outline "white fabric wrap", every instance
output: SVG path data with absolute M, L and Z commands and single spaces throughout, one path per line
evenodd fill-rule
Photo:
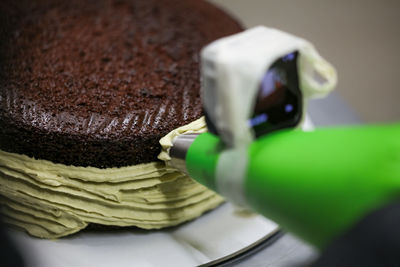
M 258 26 L 238 34 L 220 39 L 210 44 L 202 50 L 201 59 L 202 94 L 204 107 L 209 117 L 213 122 L 220 136 L 226 145 L 226 149 L 220 155 L 216 173 L 216 179 L 219 192 L 232 202 L 245 206 L 244 185 L 248 161 L 247 148 L 253 140 L 252 130 L 248 126 L 248 119 L 252 114 L 256 98 L 262 78 L 272 64 L 278 59 L 294 51 L 299 51 L 298 66 L 300 87 L 305 97 L 325 95 L 335 87 L 337 81 L 336 70 L 318 54 L 313 45 L 305 40 L 284 32 L 262 26 Z

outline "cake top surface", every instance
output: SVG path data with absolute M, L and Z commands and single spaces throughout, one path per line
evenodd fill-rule
M 1 59 L 7 63 L 1 69 L 0 84 L 3 95 L 11 90 L 16 98 L 32 104 L 38 109 L 42 109 L 52 116 L 66 112 L 78 118 L 88 119 L 93 115 L 115 118 L 122 122 L 133 115 L 144 117 L 154 115 L 146 123 L 154 126 L 154 120 L 166 119 L 166 115 L 173 115 L 188 122 L 199 116 L 199 75 L 198 71 L 199 49 L 217 37 L 234 33 L 238 27 L 230 19 L 220 25 L 224 18 L 216 18 L 221 11 L 201 1 L 165 1 L 161 0 L 125 1 L 72 1 L 39 1 L 28 3 L 21 9 L 30 14 L 20 16 L 12 37 L 2 43 Z M 134 127 L 133 132 L 147 130 L 143 127 Z M 51 128 L 48 124 L 42 127 Z M 148 129 L 149 133 L 154 129 Z
M 158 139 L 173 129 L 196 119 L 202 114 L 201 101 L 199 95 L 199 52 L 202 47 L 215 39 L 238 32 L 241 28 L 238 23 L 222 11 L 205 1 L 191 0 L 72 0 L 68 1 L 52 0 L 24 1 L 1 1 L 0 6 L 0 97 L 0 115 L 17 127 L 45 133 L 77 136 L 83 141 L 129 139 L 133 136 L 153 136 Z

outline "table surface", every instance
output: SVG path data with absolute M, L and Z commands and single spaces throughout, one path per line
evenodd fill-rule
M 224 267 L 230 266 L 237 267 L 294 267 L 307 266 L 319 256 L 317 250 L 288 233 L 281 233 L 273 237 L 251 250 L 217 266 Z M 335 125 L 343 125 L 360 124 L 361 120 L 349 105 L 335 92 L 322 99 L 315 99 L 310 101 L 308 107 L 308 112 L 315 127 L 321 127 Z

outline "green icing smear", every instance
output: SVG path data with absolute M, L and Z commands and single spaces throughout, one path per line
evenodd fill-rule
M 222 198 L 185 175 L 169 167 L 164 162 L 155 162 L 119 168 L 112 168 L 102 169 L 91 167 L 79 167 L 53 163 L 49 161 L 31 158 L 24 155 L 0 151 L 0 196 L 1 210 L 7 223 L 23 229 L 33 236 L 44 238 L 57 238 L 77 232 L 92 223 L 115 226 L 135 226 L 146 229 L 157 229 L 175 225 L 196 218 L 206 211 L 214 208 L 223 202 Z M 160 155 L 161 159 L 168 160 L 166 152 L 172 144 L 172 140 L 175 136 L 188 132 L 204 132 L 205 128 L 204 118 L 190 124 L 174 130 L 160 141 L 163 147 L 163 151 Z

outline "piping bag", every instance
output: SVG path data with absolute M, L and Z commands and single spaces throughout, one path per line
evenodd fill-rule
M 167 163 L 187 173 L 198 182 L 217 192 L 236 205 L 250 209 L 275 221 L 285 230 L 291 232 L 318 248 L 324 247 L 370 212 L 398 198 L 400 191 L 400 124 L 355 126 L 317 129 L 305 131 L 299 127 L 304 119 L 305 99 L 316 95 L 323 96 L 336 86 L 336 73 L 334 68 L 318 54 L 312 44 L 296 36 L 273 29 L 260 26 L 241 33 L 218 40 L 205 47 L 201 52 L 202 95 L 208 130 L 206 133 L 181 135 L 175 138 L 169 152 L 171 160 Z

